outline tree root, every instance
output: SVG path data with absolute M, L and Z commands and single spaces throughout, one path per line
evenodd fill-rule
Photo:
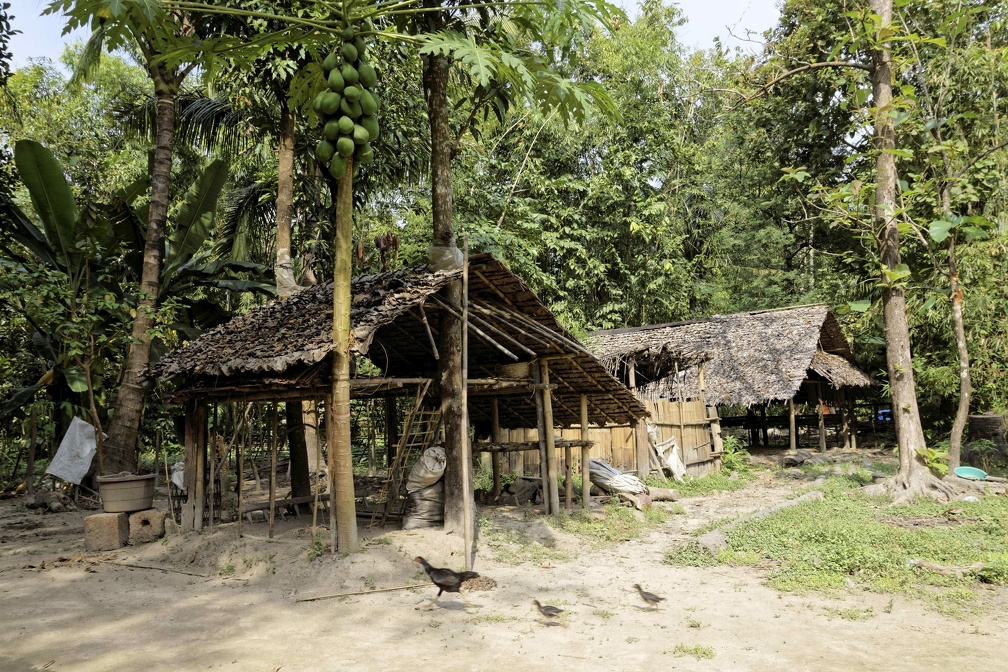
M 869 486 L 864 489 L 866 494 L 890 496 L 897 505 L 912 503 L 923 495 L 942 502 L 947 502 L 969 494 L 985 495 L 985 488 L 980 482 L 966 480 L 953 476 L 940 479 L 933 475 L 927 467 L 915 461 L 909 474 L 898 473 L 883 483 Z

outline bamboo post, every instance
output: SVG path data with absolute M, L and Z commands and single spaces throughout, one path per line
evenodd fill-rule
M 557 477 L 558 472 L 557 465 L 557 457 L 555 444 L 552 402 L 552 393 L 549 387 L 549 368 L 547 360 L 543 359 L 540 361 L 541 373 L 541 380 L 544 387 L 542 394 L 544 409 L 544 419 L 546 434 L 547 458 L 547 474 L 549 481 L 550 513 L 555 513 L 560 510 Z
M 550 506 L 551 500 L 548 480 L 547 455 L 547 428 L 545 417 L 544 389 L 541 384 L 541 369 L 539 365 L 532 366 L 533 382 L 537 386 L 533 396 L 535 400 L 537 413 L 537 428 L 539 447 L 539 463 L 543 501 L 543 512 L 547 514 L 551 513 Z
M 818 407 L 819 449 L 820 452 L 825 452 L 827 447 L 826 443 L 826 439 L 824 415 L 822 388 L 822 384 L 818 382 L 816 387 Z
M 196 512 L 196 530 L 202 530 L 204 514 L 206 510 L 206 476 L 208 415 L 206 404 L 200 404 L 197 409 L 198 420 L 197 425 L 197 453 Z
M 216 451 L 215 446 L 209 446 L 209 465 L 208 498 L 208 530 L 212 532 L 213 528 L 213 521 L 215 510 L 214 504 L 216 460 Z
M 26 468 L 26 492 L 29 496 L 34 494 L 34 480 L 35 462 L 37 446 L 37 408 L 33 403 L 30 418 L 30 430 L 29 447 Z
M 396 399 L 391 395 L 386 395 L 384 399 L 386 432 L 387 460 L 387 466 L 390 470 L 395 460 L 395 449 L 397 441 L 397 434 Z
M 581 452 L 582 486 L 581 492 L 583 503 L 583 507 L 586 511 L 590 509 L 590 489 L 591 487 L 589 465 L 590 457 L 590 447 L 582 445 Z M 581 437 L 581 441 L 588 441 L 588 400 L 587 395 L 582 393 L 580 396 L 580 407 Z
M 314 543 L 317 532 L 317 523 L 321 484 L 321 466 L 322 456 L 321 441 L 316 434 L 315 449 L 316 447 L 316 476 L 315 483 L 314 502 L 312 512 L 312 538 Z M 314 399 L 311 403 L 316 410 L 315 413 L 317 419 L 317 403 Z M 388 467 L 391 469 L 391 462 Z M 386 412 L 389 407 L 386 406 Z
M 243 466 L 244 448 L 246 441 L 246 437 L 251 428 L 245 426 L 242 430 L 241 438 L 236 446 L 236 465 L 238 505 L 237 522 L 237 527 L 238 537 L 242 538 L 242 523 L 243 484 Z
M 269 496 L 269 529 L 268 536 L 271 540 L 274 535 L 276 492 L 277 462 L 277 434 L 278 430 L 277 405 L 275 401 L 272 403 L 271 422 L 271 444 L 270 448 L 271 456 L 271 470 Z
M 856 404 L 854 397 L 848 397 L 848 410 L 850 418 L 850 424 L 851 428 L 850 435 L 851 449 L 856 450 L 857 448 L 857 427 Z
M 845 391 L 842 387 L 839 393 L 839 400 L 837 405 L 840 410 L 840 431 L 843 448 L 850 449 L 850 429 L 848 409 L 848 405 L 846 402 L 846 396 Z
M 796 409 L 794 399 L 793 397 L 788 400 L 789 433 L 789 451 L 792 453 L 796 452 L 797 448 Z
M 468 236 L 463 236 L 462 306 L 461 401 L 463 436 L 462 442 L 463 524 L 466 566 L 467 572 L 473 569 L 475 557 L 475 517 L 474 488 L 472 476 L 472 455 L 469 434 L 468 395 L 468 324 L 469 320 L 468 291 Z
M 501 469 L 502 454 L 496 452 L 492 454 L 493 495 L 495 502 L 502 492 Z M 491 430 L 491 439 L 493 443 L 498 444 L 501 440 L 501 434 L 499 420 L 499 400 L 495 397 L 492 401 Z

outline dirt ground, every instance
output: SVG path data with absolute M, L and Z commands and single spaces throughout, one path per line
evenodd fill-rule
M 600 549 L 551 527 L 534 510 L 503 507 L 482 510 L 495 531 L 483 534 L 476 569 L 497 587 L 470 593 L 468 611 L 455 595 L 445 595 L 430 612 L 418 610 L 437 593 L 432 587 L 376 592 L 427 580 L 411 558 L 421 554 L 436 565 L 460 568 L 462 560 L 448 550 L 461 545 L 438 529 L 413 531 L 360 529 L 367 542 L 361 554 L 310 559 L 310 516 L 280 521 L 275 541 L 266 540 L 266 524 L 244 525 L 245 537 L 238 539 L 235 525 L 109 553 L 84 553 L 82 512 L 35 515 L 24 506 L 24 497 L 0 503 L 0 671 L 232 670 L 485 670 L 577 668 L 583 670 L 961 670 L 1004 670 L 1008 638 L 1008 590 L 986 591 L 984 614 L 955 621 L 903 597 L 869 593 L 856 586 L 831 595 L 781 593 L 764 585 L 762 570 L 753 567 L 677 568 L 662 563 L 664 550 L 709 520 L 734 516 L 779 502 L 807 484 L 766 475 L 744 490 L 682 500 L 686 515 L 674 515 L 644 538 Z M 531 602 L 534 597 L 567 610 L 559 625 L 545 624 Z M 667 598 L 659 611 L 646 610 L 632 587 L 634 583 Z M 366 594 L 304 602 L 300 598 L 360 591 Z M 520 544 L 507 530 L 518 530 L 543 544 Z

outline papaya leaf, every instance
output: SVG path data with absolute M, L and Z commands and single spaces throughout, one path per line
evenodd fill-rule
M 869 310 L 872 304 L 872 301 L 868 299 L 858 300 L 859 301 L 850 302 L 848 305 L 850 311 L 853 312 L 863 313 Z
M 883 272 L 889 282 L 893 284 L 897 283 L 911 275 L 911 272 L 909 268 L 906 264 L 901 263 L 891 269 L 883 266 Z
M 46 236 L 55 253 L 56 259 L 70 274 L 74 274 L 81 255 L 75 251 L 75 232 L 77 220 L 77 208 L 61 167 L 51 152 L 37 141 L 21 140 L 15 144 L 15 163 L 23 182 L 28 190 L 34 207 L 42 222 Z

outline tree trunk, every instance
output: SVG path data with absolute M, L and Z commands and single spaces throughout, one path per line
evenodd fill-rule
M 306 496 L 311 494 L 311 490 L 309 474 L 308 453 L 305 438 L 305 432 L 302 402 L 289 400 L 285 405 L 285 414 L 290 461 L 290 478 L 292 497 Z
M 350 370 L 349 361 L 352 248 L 352 220 L 353 159 L 348 157 L 346 173 L 333 191 L 335 204 L 335 249 L 333 335 L 334 347 L 331 397 L 326 410 L 328 415 L 327 432 L 329 455 L 330 491 L 334 496 L 336 527 L 332 532 L 333 551 L 347 554 L 359 550 L 356 520 L 350 426 Z M 333 187 L 335 182 L 330 179 L 328 183 Z
M 882 264 L 883 301 L 887 365 L 891 398 L 891 411 L 896 431 L 901 468 L 889 485 L 898 500 L 907 500 L 933 489 L 944 493 L 946 489 L 919 458 L 918 451 L 926 447 L 916 398 L 903 279 L 892 280 L 884 271 L 894 271 L 901 262 L 900 242 L 896 212 L 897 172 L 895 162 L 895 132 L 892 117 L 892 55 L 884 43 L 873 51 L 872 88 L 875 111 L 876 179 L 874 229 L 881 232 L 879 243 L 880 260 Z M 871 0 L 872 10 L 881 17 L 879 28 L 887 28 L 892 22 L 893 0 Z
M 278 298 L 285 299 L 298 289 L 293 270 L 291 251 L 292 207 L 293 209 L 294 185 L 293 173 L 294 167 L 295 120 L 294 114 L 287 103 L 285 90 L 277 93 L 281 103 L 280 134 L 278 152 L 278 189 L 276 201 L 276 257 L 275 270 Z
M 959 278 L 955 262 L 954 242 L 950 249 L 950 285 L 952 300 L 952 314 L 957 346 L 959 365 L 960 395 L 956 414 L 950 436 L 949 467 L 951 472 L 960 466 L 962 437 L 968 417 L 972 391 L 970 375 L 970 364 L 963 319 L 963 310 L 962 306 L 963 290 L 959 284 Z
M 464 442 L 466 434 L 462 404 L 462 346 L 461 323 L 454 315 L 442 311 L 441 322 L 439 373 L 446 456 L 444 530 L 462 533 L 465 520 L 463 498 L 473 496 L 467 490 L 463 477 Z M 451 172 L 452 135 L 449 123 L 448 82 L 451 60 L 445 56 L 428 55 L 424 67 L 424 78 L 431 134 L 431 163 L 433 242 L 433 248 L 456 248 L 453 215 Z M 442 298 L 451 305 L 460 307 L 462 302 L 462 284 L 460 280 L 450 284 L 442 292 Z
M 123 379 L 109 427 L 105 466 L 106 473 L 135 472 L 137 467 L 137 441 L 145 396 L 140 373 L 149 365 L 151 341 L 150 330 L 152 326 L 159 292 L 160 275 L 169 202 L 170 173 L 172 164 L 176 95 L 179 82 L 167 81 L 158 71 L 158 66 L 149 66 L 156 93 L 156 137 L 151 178 L 151 196 L 140 286 L 141 295 L 137 308 Z

